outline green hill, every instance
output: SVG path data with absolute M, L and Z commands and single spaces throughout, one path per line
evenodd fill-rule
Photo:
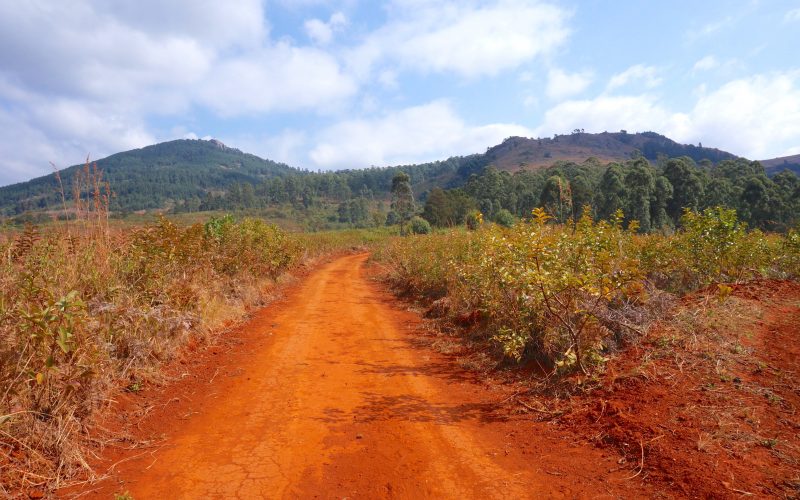
M 176 140 L 120 153 L 96 161 L 97 168 L 102 171 L 103 179 L 109 182 L 115 195 L 111 202 L 111 210 L 133 210 L 163 208 L 179 200 L 205 196 L 208 192 L 220 192 L 237 183 L 257 184 L 268 178 L 291 175 L 303 175 L 303 171 L 230 148 L 216 140 Z M 8 215 L 60 206 L 61 201 L 58 183 L 54 173 L 28 181 L 0 188 L 0 212 Z M 75 175 L 83 169 L 84 165 L 76 165 L 60 171 L 67 200 L 72 199 Z
M 662 135 L 652 132 L 630 134 L 624 131 L 611 133 L 605 132 L 596 134 L 586 133 L 576 130 L 572 134 L 556 135 L 552 138 L 537 138 L 511 137 L 486 152 L 489 162 L 500 170 L 515 171 L 522 168 L 535 169 L 547 167 L 557 161 L 569 161 L 580 163 L 593 156 L 602 162 L 623 162 L 640 154 L 651 161 L 656 161 L 660 156 L 673 157 L 687 156 L 696 162 L 708 160 L 713 163 L 736 159 L 736 155 L 714 148 L 680 144 Z

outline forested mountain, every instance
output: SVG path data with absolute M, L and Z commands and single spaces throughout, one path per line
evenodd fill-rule
M 754 226 L 776 230 L 794 222 L 797 214 L 798 183 L 795 174 L 781 173 L 770 179 L 762 165 L 717 149 L 679 144 L 653 132 L 630 134 L 625 132 L 588 134 L 576 129 L 572 134 L 538 139 L 511 137 L 483 153 L 422 164 L 313 173 L 259 158 L 212 140 L 177 140 L 122 153 L 97 161 L 97 166 L 113 192 L 109 208 L 118 215 L 133 210 L 153 209 L 186 212 L 290 207 L 294 212 L 315 213 L 326 221 L 313 227 L 324 227 L 328 222 L 358 225 L 370 224 L 391 214 L 379 208 L 388 201 L 393 177 L 400 172 L 408 173 L 421 208 L 427 200 L 426 218 L 435 225 L 459 224 L 470 209 L 478 209 L 490 218 L 527 215 L 533 207 L 545 205 L 565 218 L 590 203 L 601 217 L 607 217 L 618 208 L 639 221 L 645 231 L 677 223 L 682 207 L 700 208 L 720 204 L 735 207 Z M 0 215 L 25 220 L 32 213 L 58 210 L 62 204 L 56 176 L 51 175 L 0 189 Z M 79 165 L 60 172 L 69 206 L 74 181 L 85 169 Z M 773 175 L 792 162 L 792 157 L 770 166 Z
M 222 192 L 235 183 L 255 185 L 270 177 L 303 174 L 299 170 L 228 147 L 216 140 L 176 140 L 112 155 L 96 162 L 104 181 L 108 181 L 115 196 L 111 200 L 111 210 L 131 210 L 163 208 L 169 203 L 204 196 L 209 192 Z M 33 180 L 0 188 L 0 213 L 17 214 L 31 210 L 38 210 L 60 206 L 62 200 L 56 175 L 50 174 Z M 73 197 L 73 181 L 85 166 L 76 165 L 60 171 L 67 200 Z
M 570 135 L 556 135 L 552 138 L 534 138 L 512 137 L 507 139 L 500 145 L 490 148 L 486 154 L 491 164 L 501 170 L 515 171 L 521 168 L 539 168 L 551 165 L 556 160 L 572 161 L 580 163 L 588 158 L 593 157 L 605 162 L 621 162 L 640 155 L 654 162 L 661 156 L 672 157 L 686 156 L 697 162 L 708 160 L 714 163 L 728 159 L 736 159 L 736 155 L 713 148 L 679 144 L 666 137 L 653 132 L 647 132 L 630 134 L 625 131 L 611 133 L 607 132 L 595 134 L 574 130 Z

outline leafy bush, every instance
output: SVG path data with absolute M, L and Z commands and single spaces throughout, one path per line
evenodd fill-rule
M 531 222 L 518 224 L 509 232 L 491 232 L 478 261 L 461 264 L 456 271 L 463 288 L 458 292 L 468 305 L 480 309 L 488 319 L 495 338 L 507 356 L 520 359 L 527 348 L 547 356 L 555 364 L 565 367 L 574 365 L 584 372 L 589 372 L 589 362 L 597 358 L 604 347 L 603 340 L 610 332 L 600 320 L 601 311 L 627 299 L 635 300 L 641 290 L 639 283 L 641 275 L 635 256 L 630 250 L 633 236 L 618 225 L 593 222 L 589 210 L 585 211 L 580 220 L 564 227 L 545 224 L 549 218 L 542 209 L 537 209 Z
M 616 343 L 640 332 L 643 325 L 627 318 L 647 316 L 650 298 L 667 292 L 684 293 L 714 282 L 739 281 L 761 276 L 796 276 L 800 268 L 800 237 L 794 230 L 785 237 L 763 235 L 760 231 L 747 231 L 731 209 L 715 208 L 699 212 L 685 211 L 682 229 L 673 235 L 638 235 L 635 221 L 622 229 L 623 215 L 619 210 L 609 222 L 594 222 L 587 206 L 579 220 L 555 225 L 541 208 L 533 211 L 531 221 L 521 221 L 510 228 L 480 225 L 478 214 L 473 214 L 473 231 L 458 231 L 392 242 L 376 256 L 390 265 L 389 279 L 414 293 L 434 299 L 447 296 L 452 315 L 479 317 L 487 339 L 495 343 L 506 357 L 518 360 L 533 354 L 560 371 L 578 370 L 587 373 L 599 367 Z
M 410 221 L 411 232 L 414 234 L 428 234 L 432 231 L 430 223 L 426 220 L 418 216 L 413 216 Z
M 388 279 L 396 285 L 413 294 L 431 299 L 437 299 L 444 296 L 452 289 L 454 276 L 452 270 L 453 263 L 473 259 L 472 252 L 479 251 L 473 233 L 462 230 L 455 230 L 447 233 L 438 233 L 423 237 L 396 238 L 389 241 L 384 245 L 375 249 L 373 257 L 377 260 L 387 264 Z
M 478 210 L 474 210 L 467 213 L 465 220 L 466 227 L 470 230 L 476 230 L 482 225 L 483 221 L 483 215 Z
M 494 215 L 494 222 L 502 226 L 506 227 L 510 227 L 514 225 L 515 219 L 511 212 L 506 209 L 501 209 Z

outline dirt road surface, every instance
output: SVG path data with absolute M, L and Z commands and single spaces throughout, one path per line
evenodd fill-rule
M 458 367 L 457 362 L 416 343 L 420 319 L 365 276 L 366 254 L 344 256 L 324 265 L 288 291 L 283 299 L 260 311 L 241 329 L 239 345 L 215 351 L 213 359 L 188 370 L 185 379 L 165 388 L 136 423 L 140 433 L 158 438 L 152 448 L 108 456 L 106 463 L 115 460 L 111 478 L 97 485 L 86 485 L 82 498 L 108 498 L 115 492 L 129 491 L 135 499 L 190 498 L 607 498 L 648 495 L 640 480 L 626 480 L 632 469 L 618 464 L 618 456 L 579 443 L 545 423 L 535 423 L 530 415 L 514 416 L 497 403 L 506 395 Z

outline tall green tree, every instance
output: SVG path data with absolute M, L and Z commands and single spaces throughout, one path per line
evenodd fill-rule
M 596 196 L 597 202 L 598 218 L 608 220 L 619 210 L 624 210 L 625 202 L 627 195 L 622 168 L 619 164 L 612 163 L 608 166 L 601 179 L 597 195 Z
M 643 158 L 639 158 L 631 164 L 625 177 L 625 184 L 628 195 L 625 213 L 630 220 L 636 219 L 639 223 L 639 231 L 644 233 L 651 232 L 651 199 L 655 190 L 655 184 L 654 171 Z
M 436 187 L 431 190 L 426 201 L 423 211 L 423 217 L 431 224 L 435 226 L 442 227 L 448 225 L 448 220 L 450 217 L 450 208 L 448 204 L 447 196 L 442 188 Z
M 672 226 L 672 221 L 666 211 L 667 204 L 673 195 L 673 187 L 667 178 L 663 176 L 658 176 L 655 181 L 655 186 L 651 200 L 651 209 L 652 229 L 659 229 Z
M 559 176 L 554 175 L 548 178 L 543 189 L 540 199 L 542 206 L 560 222 L 565 222 L 572 214 L 572 198 L 568 181 Z
M 704 190 L 703 179 L 690 158 L 681 157 L 670 159 L 665 168 L 663 174 L 669 181 L 673 188 L 673 195 L 667 205 L 667 212 L 675 224 L 679 224 L 684 208 L 699 210 L 703 198 Z
M 576 221 L 580 216 L 585 206 L 591 206 L 593 200 L 594 190 L 590 179 L 581 172 L 570 181 L 572 200 L 573 210 L 573 217 Z
M 741 216 L 753 227 L 769 228 L 772 222 L 770 216 L 771 209 L 770 205 L 771 201 L 768 186 L 770 182 L 766 177 L 758 176 L 751 176 L 745 182 L 741 197 L 742 207 L 742 212 Z
M 391 190 L 392 200 L 391 209 L 398 217 L 401 228 L 401 232 L 404 231 L 405 224 L 408 222 L 415 212 L 415 204 L 409 175 L 403 172 L 399 172 L 393 177 Z
M 736 207 L 737 203 L 737 197 L 734 185 L 728 178 L 722 177 L 714 177 L 708 183 L 704 192 L 703 208 L 710 208 L 718 206 Z

